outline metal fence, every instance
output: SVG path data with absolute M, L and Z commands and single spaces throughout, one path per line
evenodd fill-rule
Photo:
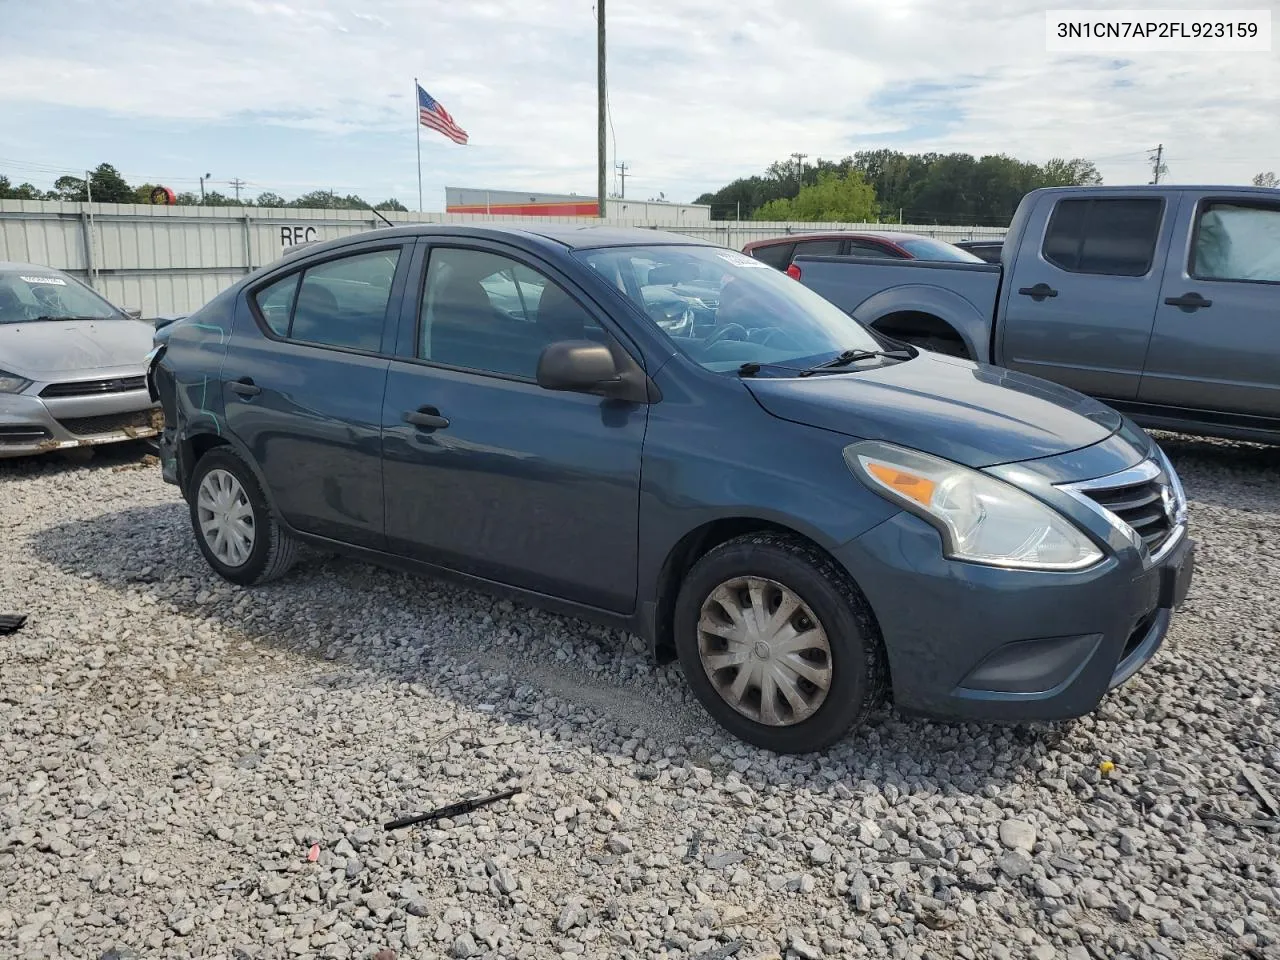
M 90 204 L 54 201 L 0 200 L 0 260 L 37 263 L 60 269 L 82 279 L 119 306 L 140 309 L 147 315 L 191 312 L 244 275 L 278 258 L 284 249 L 298 243 L 335 239 L 386 225 L 371 211 L 225 207 L 178 207 L 121 204 Z M 607 224 L 667 230 L 741 249 L 746 242 L 791 234 L 833 230 L 890 229 L 952 240 L 1003 236 L 1004 229 L 988 227 L 829 223 L 789 223 L 721 221 L 690 223 L 665 221 L 649 204 L 650 219 L 608 219 Z M 462 223 L 513 222 L 508 218 L 477 215 L 385 212 L 384 216 L 393 223 Z M 540 223 L 595 223 L 581 218 L 521 218 L 518 223 L 527 227 Z

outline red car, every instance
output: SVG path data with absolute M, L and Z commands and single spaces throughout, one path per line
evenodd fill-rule
M 980 258 L 950 243 L 926 236 L 902 232 L 878 231 L 874 232 L 838 232 L 795 235 L 751 242 L 744 247 L 742 252 L 769 265 L 792 274 L 791 263 L 795 256 L 852 256 L 897 259 L 915 259 L 936 261 L 983 262 Z

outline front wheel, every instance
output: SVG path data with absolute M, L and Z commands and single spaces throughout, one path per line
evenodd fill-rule
M 675 639 L 683 671 L 695 695 L 720 724 L 743 741 L 780 753 L 808 753 L 826 748 L 862 722 L 884 695 L 885 669 L 877 630 L 867 605 L 845 573 L 823 551 L 800 539 L 770 532 L 742 536 L 712 549 L 693 566 L 681 588 L 675 611 Z
M 255 585 L 279 578 L 294 565 L 299 544 L 275 519 L 255 476 L 242 459 L 229 450 L 215 448 L 197 462 L 191 481 L 189 504 L 192 526 L 199 548 L 212 568 L 227 581 L 242 585 Z

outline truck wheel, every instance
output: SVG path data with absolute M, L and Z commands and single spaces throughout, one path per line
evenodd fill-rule
M 197 463 L 191 480 L 190 515 L 197 544 L 211 567 L 226 580 L 241 585 L 261 584 L 284 575 L 294 564 L 300 543 L 282 528 L 274 517 L 255 476 L 242 459 L 228 449 L 220 448 L 206 453 Z
M 933 336 L 920 338 L 913 341 L 916 345 L 930 351 L 946 355 L 967 359 L 972 359 L 963 341 L 957 338 L 950 338 Z
M 693 566 L 681 586 L 674 613 L 674 635 L 682 669 L 692 690 L 711 715 L 732 734 L 749 743 L 780 753 L 805 753 L 825 749 L 863 721 L 883 696 L 886 676 L 880 640 L 869 608 L 845 572 L 815 546 L 794 537 L 769 532 L 742 536 L 712 549 Z

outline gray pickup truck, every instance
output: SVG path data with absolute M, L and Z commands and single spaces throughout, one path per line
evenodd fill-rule
M 799 280 L 874 329 L 919 346 L 1037 375 L 1103 400 L 1147 427 L 1280 444 L 1280 191 L 1261 187 L 1159 186 L 1046 188 L 1026 194 L 1016 211 L 997 264 L 903 261 L 848 257 L 797 256 Z

